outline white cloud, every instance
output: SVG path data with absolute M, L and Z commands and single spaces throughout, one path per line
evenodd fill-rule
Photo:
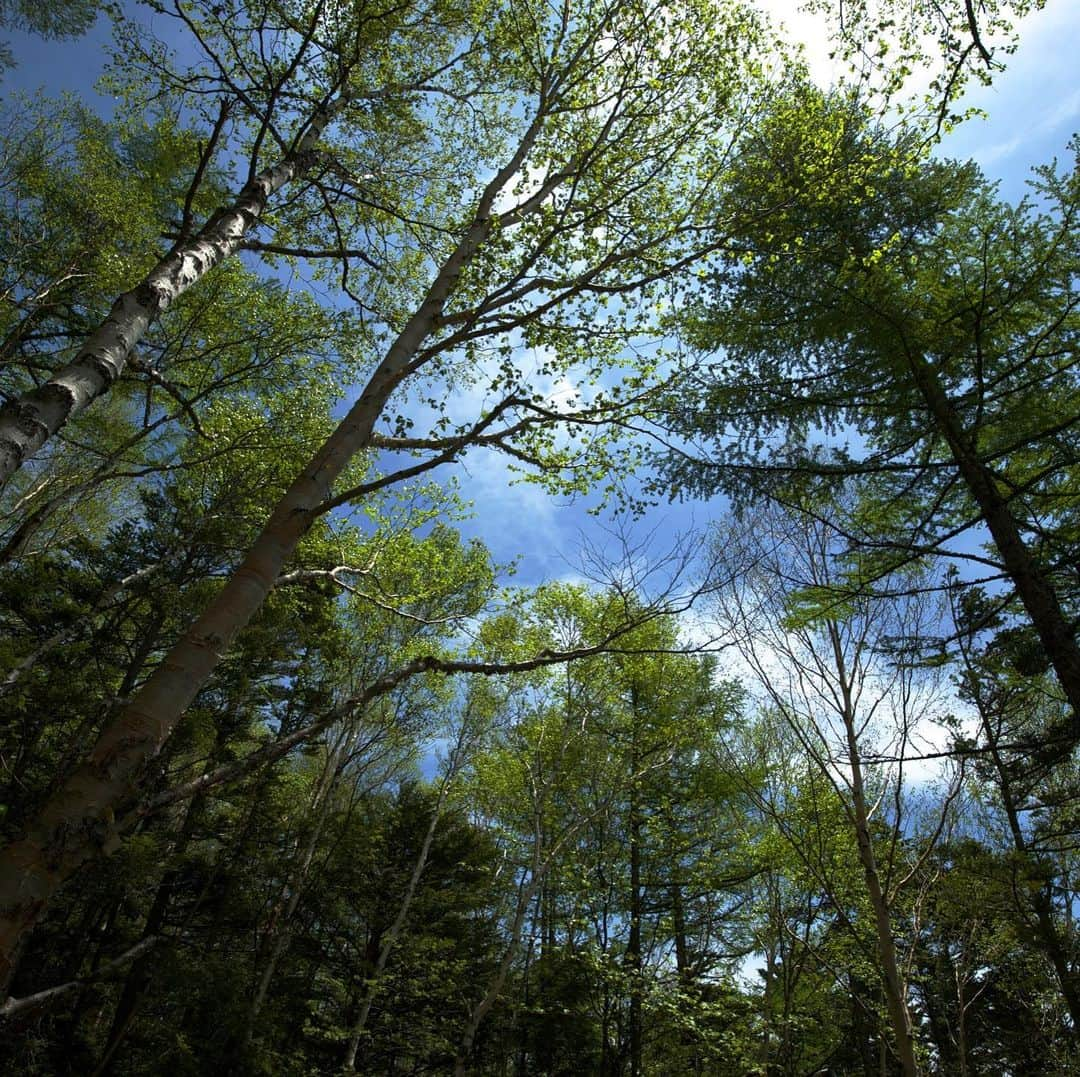
M 821 86 L 826 88 L 838 82 L 846 73 L 845 65 L 830 57 L 833 47 L 830 37 L 829 20 L 820 14 L 808 13 L 795 5 L 791 0 L 758 0 L 757 7 L 767 14 L 774 25 L 781 30 L 788 41 L 801 47 L 812 78 Z

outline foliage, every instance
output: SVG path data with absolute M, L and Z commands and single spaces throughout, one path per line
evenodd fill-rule
M 0 505 L 0 905 L 4 985 L 0 1070 L 31 1074 L 207 1073 L 716 1074 L 1071 1072 L 1080 1022 L 1074 703 L 1066 674 L 1076 615 L 1076 172 L 1042 169 L 1032 198 L 1008 207 L 972 166 L 925 156 L 969 73 L 991 72 L 1008 48 L 1008 23 L 1037 2 L 910 4 L 888 50 L 880 44 L 902 5 L 846 4 L 838 49 L 869 60 L 858 90 L 816 91 L 798 60 L 775 49 L 765 17 L 734 0 L 429 1 L 393 7 L 319 0 L 178 0 L 152 4 L 160 41 L 121 10 L 107 87 L 121 105 L 108 121 L 73 101 L 9 103 L 0 153 L 0 422 L 32 428 L 38 403 L 75 372 L 101 380 L 7 484 Z M 674 453 L 655 489 L 736 494 L 744 522 L 718 536 L 697 581 L 683 545 L 656 566 L 628 542 L 623 566 L 593 566 L 599 579 L 510 588 L 485 546 L 458 531 L 470 508 L 444 473 L 470 454 L 498 453 L 547 490 L 641 503 L 642 431 L 660 433 Z M 915 60 L 940 63 L 927 125 L 880 125 Z M 86 29 L 93 6 L 0 3 L 0 21 L 56 36 Z M 956 777 L 936 785 L 911 777 L 928 713 L 945 713 Z M 958 555 L 994 574 L 979 586 L 928 561 Z M 115 369 L 92 342 L 106 329 L 123 339 Z M 929 589 L 949 597 L 951 617 L 918 597 Z

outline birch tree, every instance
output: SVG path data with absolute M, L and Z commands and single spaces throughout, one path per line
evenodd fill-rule
M 400 9 L 348 8 L 321 0 L 283 5 L 260 0 L 199 5 L 175 2 L 164 11 L 185 28 L 199 57 L 187 71 L 175 72 L 159 42 L 144 46 L 145 28 L 123 24 L 121 65 L 134 59 L 141 67 L 137 81 L 128 82 L 127 105 L 143 105 L 148 74 L 177 109 L 188 104 L 205 125 L 189 184 L 176 210 L 179 220 L 160 224 L 171 229 L 171 245 L 153 261 L 148 272 L 116 298 L 103 322 L 85 338 L 74 357 L 44 382 L 8 401 L 0 411 L 0 482 L 5 481 L 71 418 L 112 388 L 124 372 L 132 352 L 158 317 L 217 265 L 233 256 L 270 208 L 300 223 L 313 212 L 310 200 L 284 198 L 284 192 L 314 167 L 329 124 L 348 121 L 359 130 L 373 126 L 366 115 L 376 102 L 390 101 L 387 112 L 402 106 L 402 86 L 422 85 L 426 72 L 400 57 L 411 54 L 437 69 L 453 62 L 446 51 L 463 25 L 455 14 L 449 27 L 435 8 L 405 13 Z M 232 157 L 243 179 L 237 190 L 205 215 L 205 188 L 227 168 Z M 313 196 L 340 228 L 331 203 L 323 203 L 325 186 Z
M 44 465 L 24 470 L 9 483 L 0 502 L 0 563 L 39 556 L 77 534 L 93 540 L 105 534 L 119 511 L 133 510 L 142 492 L 172 476 L 234 451 L 245 438 L 256 436 L 268 447 L 280 436 L 280 454 L 288 456 L 287 442 L 303 426 L 304 410 L 296 410 L 297 425 L 283 422 L 254 434 L 252 412 L 291 387 L 314 408 L 326 406 L 350 376 L 339 350 L 350 319 L 346 312 L 334 311 L 233 259 L 172 305 L 148 330 L 121 380 L 95 411 L 51 443 Z M 159 241 L 161 214 L 183 205 L 189 156 L 196 152 L 196 135 L 167 114 L 121 115 L 105 122 L 70 102 L 41 102 L 5 117 L 4 165 L 0 181 L 0 227 L 7 238 L 0 264 L 0 391 L 10 399 L 47 379 L 70 345 L 91 327 L 115 290 L 146 271 L 149 253 Z M 201 183 L 200 209 L 223 187 L 217 174 Z
M 162 746 L 233 640 L 266 598 L 303 536 L 321 515 L 392 483 L 454 459 L 472 445 L 498 446 L 550 473 L 599 466 L 597 455 L 574 453 L 555 439 L 559 427 L 579 434 L 642 392 L 656 362 L 651 350 L 628 368 L 622 383 L 597 389 L 585 405 L 561 410 L 544 395 L 557 378 L 584 389 L 617 359 L 625 366 L 655 324 L 665 278 L 721 246 L 712 200 L 730 148 L 763 90 L 756 78 L 755 25 L 738 8 L 695 3 L 644 9 L 633 3 L 536 9 L 522 2 L 486 12 L 484 47 L 473 50 L 488 92 L 483 97 L 444 93 L 430 105 L 429 141 L 442 174 L 425 172 L 422 216 L 402 223 L 382 288 L 374 276 L 368 293 L 380 304 L 393 284 L 379 337 L 385 343 L 349 413 L 294 480 L 235 572 L 99 741 L 82 766 L 4 856 L 2 892 L 8 970 L 18 944 L 60 882 L 101 849 L 116 809 L 138 789 L 140 773 Z M 459 422 L 436 423 L 430 438 L 378 436 L 375 425 L 398 402 L 414 401 L 469 379 L 482 408 Z M 379 446 L 422 454 L 418 460 L 382 477 L 341 487 L 337 482 L 357 452 Z M 339 182 L 360 201 L 367 180 L 346 168 Z

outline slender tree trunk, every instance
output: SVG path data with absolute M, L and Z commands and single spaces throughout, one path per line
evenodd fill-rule
M 297 840 L 294 851 L 297 857 L 286 879 L 283 892 L 271 912 L 263 947 L 266 952 L 265 961 L 253 991 L 243 1034 L 243 1047 L 247 1047 L 254 1038 L 255 1028 L 278 966 L 291 940 L 291 925 L 302 896 L 307 879 L 327 819 L 326 804 L 341 772 L 341 766 L 355 738 L 354 730 L 346 729 L 341 731 L 327 758 L 310 804 L 308 834 L 302 845 Z
M 106 608 L 116 596 L 138 582 L 161 569 L 161 563 L 159 562 L 132 573 L 104 589 L 90 609 L 73 623 L 68 625 L 42 642 L 31 652 L 17 663 L 0 684 L 0 697 L 11 691 L 22 677 L 26 675 L 46 654 L 67 642 L 92 621 L 95 616 Z
M 69 994 L 80 992 L 88 984 L 107 975 L 128 961 L 136 958 L 155 945 L 159 940 L 151 937 L 143 940 L 117 957 L 99 966 L 93 976 L 84 977 L 38 992 L 31 996 L 17 999 L 9 997 L 0 1007 L 0 1021 L 9 1021 L 44 1008 L 55 1006 L 59 1000 Z
M 494 1005 L 502 989 L 517 951 L 527 911 L 544 877 L 551 858 L 546 862 L 541 861 L 541 847 L 538 832 L 531 869 L 530 881 L 520 889 L 508 941 L 499 965 L 484 995 L 474 1007 L 467 1022 L 458 1050 L 454 1066 L 454 1077 L 464 1077 L 477 1032 L 483 1020 Z
M 255 1038 L 255 1029 L 279 964 L 288 949 L 292 936 L 292 921 L 300 902 L 309 870 L 322 833 L 325 817 L 320 815 L 312 826 L 301 853 L 299 861 L 290 875 L 288 896 L 283 907 L 276 913 L 269 939 L 265 961 L 253 992 L 243 1033 L 243 1043 L 245 1047 Z
M 1032 898 L 1036 916 L 1035 935 L 1039 944 L 1050 959 L 1071 1019 L 1070 1033 L 1074 1041 L 1080 1034 L 1080 985 L 1076 970 L 1069 959 L 1068 952 L 1056 919 L 1051 899 L 1047 888 L 1043 888 Z
M 672 933 L 675 950 L 676 972 L 679 989 L 687 999 L 699 997 L 695 990 L 693 971 L 690 966 L 683 892 L 683 883 L 676 881 L 669 885 L 669 893 L 672 921 Z M 699 1075 L 702 1071 L 702 1062 L 697 1038 L 691 1030 L 683 1029 L 680 1033 L 680 1042 L 689 1055 L 689 1063 L 692 1073 Z M 763 1008 L 767 1013 L 768 1005 L 769 983 L 766 977 L 763 999 Z
M 878 954 L 881 964 L 881 977 L 897 1055 L 905 1077 L 917 1077 L 918 1069 L 915 1053 L 913 1027 L 898 962 L 892 930 L 889 900 L 882 887 L 873 846 L 859 750 L 855 708 L 838 629 L 831 621 L 828 628 L 841 691 L 842 716 L 845 732 L 851 778 L 852 804 L 858 853 L 874 915 Z
M 611 989 L 605 977 L 601 1027 L 601 1046 L 600 1073 L 601 1077 L 609 1077 L 611 1069 L 610 1055 L 611 1019 Z
M 642 910 L 640 878 L 641 874 L 641 859 L 640 850 L 641 826 L 635 804 L 632 808 L 632 817 L 630 835 L 630 926 L 627 950 L 627 966 L 630 973 L 630 992 L 628 1021 L 630 1064 L 630 1077 L 642 1077 L 642 964 L 641 931 Z
M 351 1030 L 344 1060 L 345 1072 L 353 1072 L 360 1043 L 378 987 L 378 982 L 404 925 L 429 858 L 434 838 L 450 788 L 461 762 L 466 740 L 466 727 L 464 722 L 457 743 L 448 763 L 448 768 L 440 785 L 432 815 L 400 905 L 394 920 L 382 938 L 374 968 L 366 985 L 359 1014 Z
M 0 408 L 0 487 L 69 420 L 110 389 L 123 372 L 130 354 L 152 324 L 173 302 L 215 266 L 233 254 L 262 215 L 271 196 L 306 171 L 313 160 L 315 148 L 330 120 L 351 99 L 347 89 L 316 112 L 294 150 L 250 181 L 231 204 L 216 211 L 196 236 L 177 245 L 139 284 L 116 300 L 107 317 L 85 342 L 74 360 L 42 385 Z
M 472 1010 L 459 1046 L 454 1067 L 454 1077 L 463 1077 L 479 1026 L 498 998 L 517 952 L 528 909 L 538 893 L 556 856 L 562 848 L 594 813 L 587 816 L 580 816 L 544 854 L 544 829 L 540 805 L 537 801 L 533 837 L 533 852 L 529 872 L 529 881 L 519 887 L 514 917 L 501 961 L 484 995 Z
M 138 789 L 143 769 L 157 755 L 191 702 L 212 674 L 238 632 L 250 621 L 272 590 L 283 568 L 331 495 L 333 484 L 357 452 L 369 445 L 374 426 L 393 390 L 410 372 L 410 363 L 436 323 L 460 276 L 493 227 L 492 207 L 503 186 L 519 169 L 541 128 L 535 122 L 505 167 L 490 181 L 480 198 L 470 226 L 437 273 L 428 293 L 390 348 L 348 414 L 287 490 L 242 562 L 211 603 L 166 656 L 120 716 L 105 729 L 89 757 L 26 828 L 25 836 L 0 852 L 0 992 L 7 990 L 23 936 L 30 931 L 56 890 L 86 861 L 118 847 L 120 839 L 113 828 L 114 813 Z
M 377 990 L 378 984 L 392 950 L 402 930 L 428 859 L 440 816 L 446 788 L 444 784 L 433 813 L 404 895 L 394 920 L 382 937 L 373 970 L 365 989 L 359 1014 L 351 1030 L 344 1061 L 344 1067 L 347 1072 L 354 1072 L 359 1046 Z
M 554 893 L 549 881 L 542 887 L 540 897 L 541 921 L 541 951 L 549 958 L 553 957 L 556 949 L 556 928 L 554 907 L 555 903 Z
M 956 985 L 957 1009 L 957 1045 L 959 1068 L 959 1077 L 968 1077 L 969 1070 L 968 1059 L 966 1011 L 969 1004 L 965 997 L 964 982 L 964 974 L 954 962 L 953 967 L 954 980 Z
M 66 1014 L 56 1038 L 61 1057 L 68 1056 L 74 1052 L 78 1028 L 89 1010 L 94 1007 L 94 1002 L 88 996 L 88 985 L 99 977 L 106 948 L 113 937 L 116 923 L 124 904 L 123 897 L 116 897 L 110 902 L 107 913 L 93 940 L 88 975 L 79 978 L 80 983 L 74 994 L 74 998 L 65 1006 Z
M 680 985 L 685 988 L 691 983 L 692 977 L 689 965 L 689 954 L 686 933 L 685 914 L 681 883 L 673 883 L 669 889 L 672 912 L 672 930 L 675 948 L 676 968 Z
M 0 566 L 21 556 L 35 533 L 51 514 L 65 499 L 66 495 L 62 494 L 48 499 L 25 515 L 17 527 L 0 550 Z M 2 411 L 0 411 L 0 421 L 2 421 Z
M 628 821 L 630 866 L 629 919 L 629 931 L 626 955 L 626 962 L 630 977 L 630 992 L 628 1021 L 630 1068 L 630 1077 L 642 1077 L 642 938 L 641 849 L 643 824 L 638 800 L 639 791 L 636 782 L 629 788 Z M 639 767 L 637 736 L 638 704 L 636 689 L 631 690 L 631 712 L 634 723 L 634 730 L 631 736 L 631 775 L 637 775 Z
M 537 934 L 541 917 L 539 899 L 533 904 L 532 923 L 528 945 L 526 949 L 522 979 L 522 1009 L 527 1013 L 532 1002 L 532 971 L 534 962 Z M 528 1070 L 528 1044 L 518 1014 L 515 1021 L 518 1032 L 518 1045 L 516 1053 L 515 1070 L 516 1077 L 526 1077 Z

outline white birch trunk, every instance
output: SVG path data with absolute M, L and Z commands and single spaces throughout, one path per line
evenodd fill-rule
M 137 792 L 145 766 L 158 755 L 192 701 L 211 676 L 238 632 L 250 621 L 275 586 L 284 566 L 332 493 L 334 483 L 358 451 L 370 445 L 375 424 L 395 388 L 408 373 L 413 357 L 433 330 L 462 273 L 491 232 L 493 202 L 509 179 L 516 174 L 541 129 L 535 121 L 510 160 L 485 188 L 469 226 L 440 269 L 422 302 L 394 341 L 351 410 L 286 491 L 244 559 L 205 610 L 169 652 L 121 714 L 105 728 L 89 756 L 26 827 L 25 836 L 0 851 L 0 991 L 8 988 L 23 942 L 57 889 L 85 862 L 120 846 L 113 824 L 117 809 Z
M 0 485 L 4 484 L 24 462 L 36 453 L 65 423 L 110 389 L 123 373 L 129 356 L 151 325 L 180 296 L 218 264 L 232 255 L 261 217 L 271 196 L 306 170 L 313 159 L 314 149 L 331 119 L 351 98 L 347 89 L 316 113 L 295 149 L 278 162 L 254 177 L 240 192 L 235 201 L 214 214 L 195 237 L 183 243 L 163 259 L 137 286 L 117 298 L 107 317 L 85 341 L 76 358 L 44 384 L 0 408 Z

